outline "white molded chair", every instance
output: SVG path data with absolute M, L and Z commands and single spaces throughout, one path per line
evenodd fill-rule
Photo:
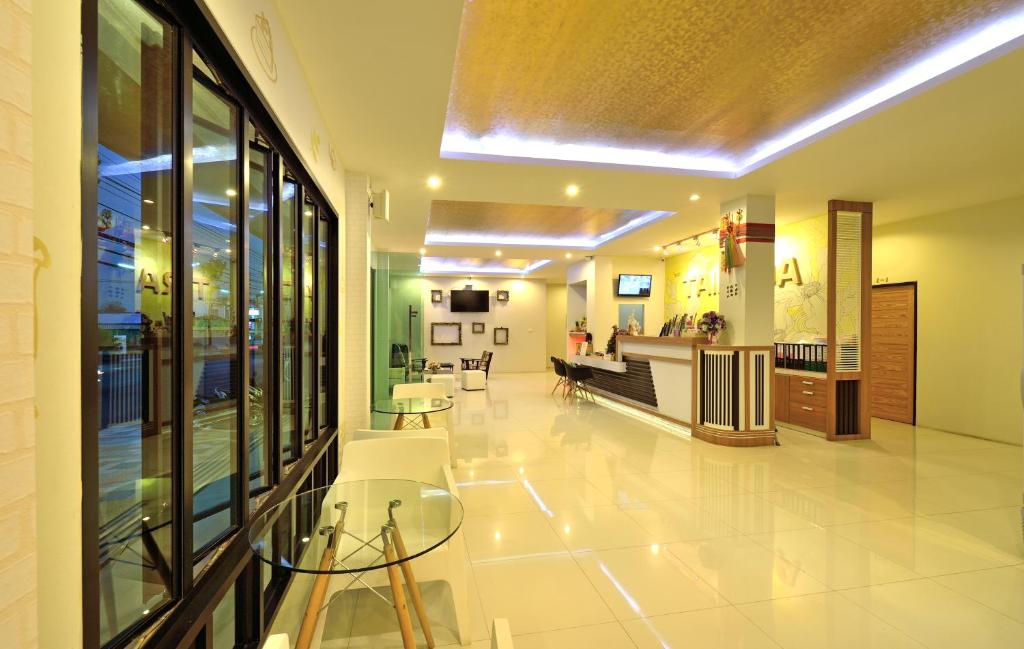
M 283 633 L 268 636 L 261 649 L 290 649 L 289 638 L 287 634 Z
M 421 437 L 391 437 L 351 441 L 343 447 L 338 483 L 369 479 L 405 479 L 440 486 L 459 498 L 458 488 L 448 463 L 448 447 L 442 439 Z M 412 565 L 417 582 L 442 581 L 447 582 L 452 593 L 457 635 L 460 643 L 465 646 L 471 643 L 467 565 L 469 560 L 462 531 L 460 528 L 448 541 L 437 548 L 413 560 Z M 363 573 L 363 579 L 373 587 L 389 585 L 386 570 L 380 569 Z M 351 579 L 343 574 L 331 577 L 327 592 L 327 601 Z M 322 622 L 317 637 L 322 633 Z
M 412 398 L 436 398 L 447 399 L 445 385 L 438 383 L 409 383 L 409 384 L 396 384 L 393 389 L 393 398 L 397 399 Z M 455 434 L 453 418 L 450 410 L 429 414 L 431 425 L 431 430 L 437 430 L 442 427 L 446 432 L 449 447 L 450 463 L 453 468 L 457 467 L 454 438 Z M 406 432 L 413 433 L 415 429 Z
M 361 440 L 376 439 L 397 439 L 420 438 L 429 438 L 442 440 L 447 445 L 449 457 L 448 461 L 451 467 L 456 468 L 458 462 L 451 456 L 452 448 L 450 432 L 444 428 L 435 427 L 427 429 L 405 429 L 401 430 L 387 429 L 357 429 L 353 435 L 349 438 L 346 444 Z
M 514 649 L 508 620 L 504 618 L 495 618 L 492 625 L 491 640 L 490 645 L 491 649 Z

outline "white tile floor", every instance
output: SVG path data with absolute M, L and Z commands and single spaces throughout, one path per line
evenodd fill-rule
M 485 648 L 491 618 L 509 618 L 517 649 L 669 647 L 714 648 L 1024 647 L 1024 549 L 1019 508 L 1024 485 L 1022 448 L 875 420 L 872 441 L 837 443 L 782 429 L 779 448 L 732 449 L 676 437 L 598 405 L 563 401 L 550 395 L 552 375 L 496 375 L 485 392 L 458 392 L 455 411 L 460 486 L 466 512 L 463 528 L 473 572 L 474 647 Z M 380 600 L 360 595 L 333 603 L 327 614 L 353 622 L 336 622 L 323 647 L 401 647 L 392 614 Z M 455 642 L 445 628 L 444 591 L 427 585 L 439 644 Z

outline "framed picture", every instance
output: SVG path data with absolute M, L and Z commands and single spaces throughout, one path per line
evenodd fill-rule
M 443 294 L 442 290 L 433 289 L 431 292 L 431 302 L 437 304 L 443 302 Z
M 644 305 L 636 303 L 618 304 L 618 325 L 619 329 L 628 331 L 631 323 L 635 327 L 641 336 L 644 332 Z
M 509 329 L 504 327 L 495 327 L 493 330 L 493 343 L 496 345 L 509 345 Z
M 485 323 L 481 322 L 472 322 L 472 333 L 477 334 L 481 334 L 485 333 Z
M 496 290 L 496 302 L 509 302 L 509 292 L 506 290 Z
M 431 323 L 431 345 L 462 345 L 462 334 L 461 323 L 455 322 L 441 322 L 437 323 Z

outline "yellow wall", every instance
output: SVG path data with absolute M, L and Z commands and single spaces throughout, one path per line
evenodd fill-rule
M 1024 197 L 1011 199 L 880 226 L 874 229 L 873 272 L 875 283 L 918 281 L 918 425 L 1020 444 L 1022 439 L 1022 418 L 1019 386 L 1022 357 L 1022 265 L 1024 261 Z
M 567 320 L 567 286 L 563 284 L 548 284 L 547 288 L 546 331 L 546 346 L 547 366 L 551 367 L 550 356 L 562 357 L 565 355 L 567 334 L 569 327 Z
M 774 319 L 775 342 L 811 342 L 818 338 L 825 339 L 827 326 L 828 244 L 828 223 L 826 215 L 777 227 L 775 250 L 776 276 Z M 800 285 L 795 281 L 787 281 L 779 288 L 778 282 L 782 275 L 785 263 L 792 265 L 794 258 L 799 272 Z
M 686 314 L 698 316 L 706 312 L 719 309 L 719 250 L 717 245 L 709 244 L 695 250 L 667 258 L 665 262 L 666 287 L 665 298 L 665 314 L 666 320 L 676 315 Z

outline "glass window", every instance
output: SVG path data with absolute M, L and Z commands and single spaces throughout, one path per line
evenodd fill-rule
M 233 649 L 236 645 L 236 586 L 232 585 L 214 609 L 211 622 L 213 639 L 211 644 L 213 649 Z
M 172 169 L 173 94 L 177 39 L 172 27 L 128 0 L 98 0 L 98 66 L 97 307 L 98 353 L 97 364 L 98 498 L 100 642 L 106 642 L 171 599 L 172 531 L 172 368 L 180 359 L 173 358 L 170 325 L 174 317 L 171 292 L 174 197 Z
M 304 201 L 302 216 L 302 253 L 303 257 L 302 272 L 303 289 L 302 312 L 302 338 L 303 370 L 302 393 L 303 411 L 302 415 L 303 437 L 306 442 L 315 440 L 318 430 L 313 421 L 313 402 L 317 371 L 317 360 L 314 354 L 315 329 L 314 318 L 314 299 L 315 264 L 317 209 L 310 201 Z
M 269 253 L 270 207 L 271 153 L 262 147 L 250 142 L 249 149 L 249 301 L 248 312 L 249 388 L 249 470 L 250 490 L 254 492 L 269 485 L 267 470 L 270 465 L 269 407 L 265 397 L 269 392 L 268 376 L 269 366 L 266 347 L 268 330 L 267 307 L 271 274 Z
M 322 216 L 318 221 L 317 266 L 317 322 L 319 345 L 319 371 L 318 394 L 318 425 L 321 429 L 327 427 L 327 402 L 329 344 L 327 321 L 329 276 L 328 271 L 329 249 L 328 245 L 329 222 Z
M 193 350 L 193 482 L 194 502 L 193 548 L 198 552 L 237 523 L 237 460 L 239 375 L 238 370 L 238 268 L 236 252 L 238 245 L 238 120 L 236 107 L 197 79 L 193 84 L 193 208 L 192 226 L 193 244 L 192 270 Z
M 296 217 L 297 195 L 297 184 L 287 179 L 283 183 L 280 214 L 281 222 L 281 251 L 282 255 L 280 328 L 282 359 L 281 412 L 281 432 L 283 457 L 287 461 L 299 457 L 295 437 L 297 418 L 296 404 L 298 383 L 296 374 L 297 366 L 296 346 L 298 339 L 295 287 L 297 256 L 297 221 Z

